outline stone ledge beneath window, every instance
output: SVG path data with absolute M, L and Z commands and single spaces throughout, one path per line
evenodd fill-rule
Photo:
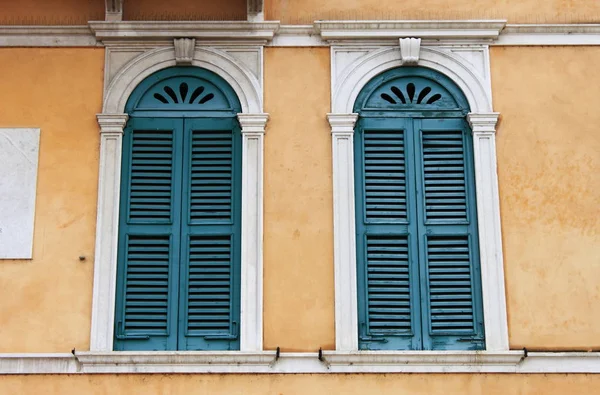
M 420 352 L 366 351 L 348 352 L 324 351 L 320 361 L 317 353 L 282 353 L 277 360 L 274 351 L 254 352 L 87 352 L 44 354 L 0 354 L 0 374 L 87 374 L 110 373 L 124 374 L 141 373 L 250 373 L 258 374 L 273 373 L 600 373 L 600 352 L 530 352 L 526 357 L 522 351 L 492 352 L 444 352 L 428 351 Z

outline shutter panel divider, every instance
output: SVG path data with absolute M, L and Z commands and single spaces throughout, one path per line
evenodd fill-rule
M 410 172 L 414 172 L 413 165 L 407 160 L 410 150 L 411 123 L 405 119 L 361 119 L 358 124 L 355 145 L 355 161 L 357 225 L 357 262 L 359 321 L 359 348 L 373 350 L 396 349 L 418 349 L 421 340 L 420 311 L 416 308 L 419 292 L 416 239 L 416 225 L 408 220 L 416 215 L 415 201 L 406 194 L 411 187 Z
M 179 328 L 180 350 L 232 350 L 239 349 L 240 268 L 241 196 L 240 184 L 241 180 L 241 134 L 235 119 L 189 118 L 185 122 L 185 138 L 189 147 L 185 152 L 184 164 L 187 171 L 183 193 L 183 242 L 181 248 L 183 257 L 180 277 L 182 291 L 179 306 Z
M 175 350 L 177 345 L 176 319 L 177 291 L 178 266 L 174 263 L 180 261 L 178 248 L 180 228 L 178 212 L 180 208 L 177 198 L 181 187 L 180 145 L 183 121 L 179 119 L 157 119 L 131 118 L 124 134 L 121 192 L 117 288 L 115 319 L 115 350 Z
M 429 119 L 415 119 L 415 147 L 417 166 L 420 170 L 417 178 L 422 196 L 418 201 L 421 266 L 420 270 L 422 295 L 422 318 L 424 325 L 423 349 L 444 350 L 475 350 L 484 348 L 483 325 L 483 311 L 481 297 L 481 281 L 479 267 L 475 198 L 470 135 L 464 119 Z

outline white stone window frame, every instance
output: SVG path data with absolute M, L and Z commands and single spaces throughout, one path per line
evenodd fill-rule
M 182 60 L 176 48 L 180 44 L 163 45 L 153 48 L 151 44 L 129 44 L 107 48 L 105 93 L 102 113 L 97 116 L 101 135 L 96 234 L 90 352 L 113 352 L 115 301 L 117 274 L 117 257 L 121 168 L 122 136 L 128 117 L 125 111 L 125 105 L 131 93 L 140 82 L 156 71 L 179 64 L 186 64 L 207 69 L 217 74 L 230 84 L 240 100 L 242 112 L 237 115 L 243 136 L 242 159 L 242 206 L 240 351 L 257 352 L 263 350 L 263 251 L 263 159 L 264 135 L 268 114 L 263 113 L 262 101 L 262 46 L 229 45 L 230 52 L 210 46 L 196 46 L 193 38 L 185 41 L 190 56 Z M 258 66 L 253 70 L 233 55 L 236 51 L 248 53 Z M 121 65 L 124 53 L 133 58 Z
M 461 32 L 452 31 L 452 42 L 442 40 L 445 32 L 438 32 L 437 41 L 413 40 L 411 45 L 401 39 L 402 45 L 398 45 L 398 38 L 390 43 L 390 30 L 384 31 L 383 27 L 359 26 L 354 32 L 352 26 L 343 26 L 341 32 L 332 28 L 328 33 L 321 30 L 321 36 L 327 38 L 329 33 L 335 42 L 331 48 L 331 95 L 332 111 L 327 115 L 331 126 L 333 165 L 335 307 L 336 351 L 358 351 L 358 327 L 355 216 L 355 202 L 353 142 L 354 127 L 359 114 L 353 113 L 354 103 L 361 89 L 375 76 L 387 70 L 409 64 L 433 69 L 447 76 L 459 86 L 467 98 L 471 111 L 467 116 L 473 135 L 478 223 L 486 347 L 486 352 L 500 352 L 509 350 L 505 292 L 495 139 L 495 128 L 499 115 L 492 108 L 489 57 L 489 33 L 484 37 L 472 37 L 473 31 L 465 28 L 463 33 L 467 42 L 460 42 Z M 377 38 L 382 30 L 385 42 L 380 44 L 365 40 Z M 408 27 L 405 34 L 411 34 Z

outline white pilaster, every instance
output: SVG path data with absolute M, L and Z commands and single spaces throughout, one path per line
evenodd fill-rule
M 263 262 L 262 258 L 263 236 L 263 154 L 265 126 L 268 119 L 268 114 L 245 114 L 239 113 L 238 119 L 242 129 L 243 142 L 242 161 L 242 193 L 241 288 L 240 351 L 262 351 L 263 345 Z
M 478 222 L 480 245 L 480 253 L 486 346 L 487 351 L 504 351 L 509 349 L 503 262 L 497 167 L 495 136 L 495 127 L 500 113 L 489 113 L 470 113 L 467 118 L 472 130 L 473 134 Z
M 115 307 L 115 297 L 118 233 L 122 140 L 123 130 L 128 118 L 128 114 L 97 114 L 101 134 L 98 200 L 94 270 L 94 281 L 90 346 L 91 351 L 112 351 Z
M 332 139 L 333 179 L 334 242 L 335 299 L 335 314 L 336 351 L 350 351 L 358 349 L 357 297 L 355 223 L 355 219 L 353 137 L 355 124 L 358 118 L 358 114 L 328 114 L 328 119 L 331 127 Z

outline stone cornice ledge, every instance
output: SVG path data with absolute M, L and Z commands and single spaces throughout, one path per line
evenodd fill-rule
M 492 352 L 484 351 L 447 352 L 443 351 L 384 352 L 366 351 L 347 352 L 325 351 L 320 361 L 317 353 L 282 353 L 278 359 L 274 351 L 257 352 L 84 352 L 48 354 L 0 354 L 0 374 L 46 374 L 147 373 L 363 373 L 600 373 L 600 352 L 529 352 L 527 356 L 521 351 Z
M 59 46 L 63 47 L 74 46 L 96 46 L 98 42 L 88 26 L 34 26 L 5 25 L 0 27 L 0 46 L 21 46 L 52 47 Z
M 198 41 L 256 41 L 265 43 L 272 40 L 280 25 L 278 21 L 262 22 L 232 21 L 138 21 L 119 22 L 90 21 L 89 25 L 91 30 L 99 41 L 105 42 L 116 41 L 155 40 L 170 40 L 176 38 L 194 38 Z
M 483 41 L 487 42 L 497 39 L 500 33 L 506 24 L 506 20 L 458 20 L 454 21 L 448 20 L 422 20 L 388 21 L 383 20 L 379 21 L 316 21 L 314 25 L 316 31 L 320 32 L 322 39 L 332 42 L 343 41 L 396 40 L 403 37 L 415 37 L 422 38 L 425 45 L 428 40 L 448 40 Z
M 507 24 L 498 40 L 494 45 L 600 45 L 600 24 Z

